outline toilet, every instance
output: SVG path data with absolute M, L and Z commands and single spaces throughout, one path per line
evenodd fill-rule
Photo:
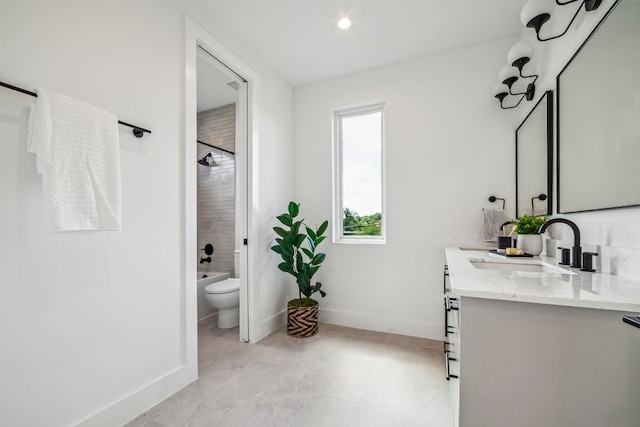
M 240 282 L 240 278 L 230 278 L 225 280 L 209 284 L 204 288 L 206 299 L 212 307 L 218 310 L 218 318 L 217 327 L 220 329 L 229 329 L 239 326 L 239 304 Z M 234 276 L 239 277 L 239 250 L 234 250 Z

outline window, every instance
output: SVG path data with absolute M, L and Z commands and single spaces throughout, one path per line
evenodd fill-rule
M 334 113 L 334 242 L 385 243 L 384 182 L 383 103 L 361 107 L 339 110 Z

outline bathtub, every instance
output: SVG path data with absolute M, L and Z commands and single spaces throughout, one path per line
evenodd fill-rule
M 215 313 L 215 309 L 211 307 L 206 299 L 204 288 L 209 284 L 224 280 L 232 276 L 230 272 L 207 272 L 197 271 L 197 302 L 198 318 L 199 320 L 209 316 Z M 208 277 L 202 277 L 206 275 Z
M 197 274 L 198 284 L 206 286 L 211 283 L 224 280 L 232 276 L 229 272 L 210 272 L 198 271 Z

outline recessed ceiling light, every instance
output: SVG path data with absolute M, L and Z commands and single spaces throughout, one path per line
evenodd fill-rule
M 339 20 L 337 24 L 340 29 L 348 29 L 351 25 L 351 21 L 349 18 L 345 17 Z

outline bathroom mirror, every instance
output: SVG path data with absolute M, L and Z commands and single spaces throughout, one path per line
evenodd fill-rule
M 550 215 L 552 211 L 552 203 L 551 199 L 552 191 L 553 121 L 553 95 L 552 91 L 547 91 L 540 99 L 515 132 L 516 156 L 516 216 L 520 217 L 525 214 L 532 215 Z
M 558 113 L 558 161 L 557 180 L 558 212 L 563 213 L 580 212 L 640 205 L 640 50 L 637 45 L 640 38 L 640 2 L 636 0 L 621 0 L 608 13 L 557 77 Z

